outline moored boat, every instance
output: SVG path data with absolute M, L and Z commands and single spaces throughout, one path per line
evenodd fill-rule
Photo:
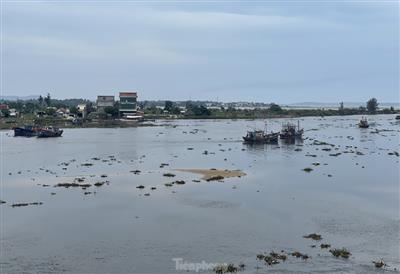
M 275 132 L 268 133 L 265 131 L 259 130 L 256 130 L 252 131 L 248 131 L 246 136 L 243 137 L 244 141 L 248 143 L 277 143 L 278 141 L 279 133 L 273 133 Z
M 14 132 L 14 137 L 32 137 L 37 136 L 40 129 L 40 128 L 35 126 L 29 125 L 25 125 L 21 127 L 14 127 L 12 128 Z
M 358 125 L 360 128 L 368 128 L 369 126 L 369 124 L 366 118 L 367 117 L 362 117 Z
M 288 123 L 282 125 L 282 129 L 280 134 L 279 135 L 281 139 L 294 139 L 298 138 L 298 139 L 302 138 L 304 131 L 303 129 L 300 129 L 300 125 L 298 120 L 298 123 L 297 128 L 295 124 L 291 123 L 288 122 Z
M 58 137 L 61 137 L 63 130 L 57 128 L 51 127 L 47 127 L 39 130 L 37 137 L 40 138 Z

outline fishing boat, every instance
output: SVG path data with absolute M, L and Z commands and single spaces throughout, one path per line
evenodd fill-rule
M 273 143 L 277 143 L 279 138 L 279 133 L 273 133 L 275 132 L 268 133 L 267 130 L 267 126 L 265 123 L 265 130 L 258 130 L 248 131 L 246 136 L 243 136 L 243 140 L 247 143 L 262 143 L 266 144 Z
M 25 125 L 21 127 L 13 127 L 14 135 L 16 137 L 32 137 L 37 136 L 40 129 L 39 127 L 30 125 Z
M 268 133 L 267 132 L 260 130 L 256 130 L 252 131 L 248 131 L 246 136 L 243 137 L 244 141 L 247 143 L 277 143 L 278 141 L 279 133 L 272 133 L 274 132 Z
M 366 118 L 367 117 L 362 117 L 358 125 L 360 128 L 368 128 L 369 126 L 369 124 Z
M 47 127 L 39 130 L 37 137 L 40 138 L 58 137 L 61 137 L 63 130 L 53 127 Z
M 282 125 L 282 129 L 280 134 L 280 138 L 283 139 L 291 139 L 302 138 L 304 131 L 303 129 L 300 129 L 300 127 L 299 120 L 297 126 L 295 124 L 291 123 L 288 122 L 288 123 Z

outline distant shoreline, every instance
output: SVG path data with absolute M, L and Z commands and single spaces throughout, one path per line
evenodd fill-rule
M 52 126 L 62 128 L 121 128 L 142 127 L 165 126 L 163 123 L 159 124 L 153 123 L 156 121 L 160 121 L 197 120 L 255 120 L 278 119 L 290 119 L 310 117 L 341 117 L 358 116 L 363 115 L 368 116 L 385 115 L 394 117 L 399 114 L 397 113 L 387 113 L 365 114 L 331 115 L 300 115 L 296 116 L 290 115 L 277 115 L 265 117 L 232 117 L 226 116 L 222 117 L 214 116 L 208 116 L 204 117 L 198 116 L 172 117 L 160 116 L 156 117 L 154 116 L 149 119 L 142 122 L 135 121 L 117 120 L 119 119 L 111 120 L 87 121 L 79 125 L 75 125 L 67 121 L 63 121 L 54 119 L 47 119 L 46 121 L 42 121 L 40 124 L 44 126 Z M 23 119 L 17 118 L 12 121 L 3 121 L 6 119 L 2 119 L 0 123 L 0 130 L 10 130 L 14 127 L 21 126 L 25 124 L 32 124 L 34 123 Z

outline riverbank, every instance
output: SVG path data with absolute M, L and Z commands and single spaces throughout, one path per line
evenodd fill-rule
M 190 115 L 158 115 L 146 114 L 143 121 L 118 119 L 111 119 L 103 120 L 99 119 L 93 120 L 83 120 L 78 123 L 74 123 L 70 120 L 52 117 L 43 118 L 37 119 L 31 116 L 20 117 L 16 118 L 0 118 L 0 130 L 12 129 L 13 127 L 22 126 L 26 124 L 33 124 L 63 128 L 97 128 L 120 127 L 132 127 L 157 126 L 153 121 L 158 120 L 242 120 L 273 119 L 282 118 L 291 119 L 291 118 L 314 117 L 324 117 L 362 115 L 378 115 L 382 114 L 389 115 L 396 115 L 400 113 L 400 111 L 388 111 L 384 110 L 371 114 L 356 109 L 346 110 L 343 114 L 338 110 L 301 109 L 303 110 L 293 110 L 276 113 L 272 113 L 261 110 L 259 111 L 255 110 L 251 111 L 245 110 L 236 111 L 231 113 L 222 112 L 218 111 L 214 111 L 209 115 L 194 116 Z

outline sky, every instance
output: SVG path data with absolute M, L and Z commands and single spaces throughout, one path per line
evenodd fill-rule
M 50 93 L 53 98 L 82 98 L 95 99 L 97 95 L 118 95 L 118 91 L 138 91 L 139 100 L 195 100 L 248 101 L 286 103 L 307 102 L 364 102 L 373 96 L 382 102 L 399 102 L 399 1 L 315 1 L 309 0 L 255 1 L 251 0 L 181 1 L 177 0 L 123 1 L 15 1 L 3 1 L 1 9 L 2 28 L 1 53 L 2 75 L 1 91 L 3 95 L 25 96 Z

